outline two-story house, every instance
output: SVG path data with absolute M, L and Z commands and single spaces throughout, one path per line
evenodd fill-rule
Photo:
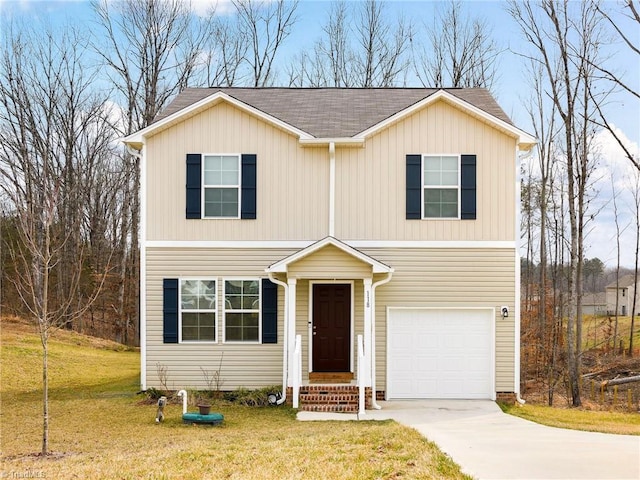
M 636 306 L 636 310 L 640 310 L 640 291 L 636 287 L 634 274 L 629 274 L 622 277 L 617 281 L 613 281 L 605 287 L 606 303 L 606 310 L 609 315 L 620 315 L 624 316 L 631 315 L 633 309 L 634 301 Z
M 501 393 L 519 393 L 519 210 L 518 151 L 530 149 L 536 140 L 515 126 L 485 89 L 369 89 L 205 88 L 184 90 L 150 126 L 124 139 L 130 150 L 141 159 L 141 388 L 160 387 L 159 371 L 163 373 L 170 388 L 208 388 L 204 372 L 219 371 L 223 390 L 281 385 L 282 396 L 298 407 L 301 397 L 322 391 L 360 392 L 359 410 L 383 398 L 494 398 Z

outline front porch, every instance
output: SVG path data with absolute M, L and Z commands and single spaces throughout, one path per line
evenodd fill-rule
M 311 411 L 364 413 L 365 409 L 376 407 L 375 389 L 375 287 L 391 280 L 393 269 L 332 237 L 326 238 L 266 268 L 270 280 L 284 287 L 284 329 L 283 382 L 287 387 L 287 399 L 294 408 Z

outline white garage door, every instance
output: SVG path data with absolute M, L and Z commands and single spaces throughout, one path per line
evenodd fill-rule
M 494 399 L 494 324 L 493 309 L 397 309 L 389 308 L 388 317 L 387 398 L 392 399 L 437 398 L 464 399 Z

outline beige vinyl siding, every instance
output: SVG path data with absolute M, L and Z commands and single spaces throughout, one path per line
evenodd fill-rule
M 302 147 L 296 136 L 268 124 L 225 102 L 221 102 L 148 138 L 146 148 L 147 173 L 147 240 L 233 241 L 238 240 L 319 240 L 329 234 L 329 146 Z M 516 142 L 514 138 L 440 100 L 428 106 L 368 138 L 363 148 L 336 146 L 335 237 L 346 240 L 515 241 L 516 162 L 515 157 Z M 185 157 L 187 153 L 252 153 L 257 155 L 257 220 L 220 219 L 185 220 Z M 405 159 L 407 154 L 475 154 L 477 158 L 477 221 L 446 220 L 405 220 Z
M 329 245 L 300 260 L 288 266 L 288 275 L 293 278 L 303 277 L 310 278 L 344 278 L 349 279 L 358 278 L 371 277 L 372 273 L 372 267 L 368 264 L 352 256 L 332 245 Z
M 444 102 L 437 102 L 397 123 L 366 140 L 365 149 L 336 148 L 336 238 L 352 240 L 418 240 L 515 241 L 515 224 L 516 182 L 515 140 L 478 119 L 470 116 Z M 406 220 L 406 154 L 475 154 L 477 158 L 477 220 Z
M 326 236 L 328 229 L 328 189 L 329 169 L 327 148 L 301 148 L 296 137 L 270 125 L 226 103 L 222 102 L 149 138 L 146 147 L 147 174 L 147 215 L 146 230 L 147 240 L 316 240 Z M 187 153 L 249 153 L 257 155 L 257 220 L 222 219 L 185 220 L 185 198 L 186 172 L 185 159 Z
M 282 376 L 283 323 L 284 301 L 283 289 L 279 288 L 278 313 L 278 343 L 266 345 L 246 344 L 222 344 L 220 336 L 218 344 L 162 344 L 162 278 L 213 277 L 218 280 L 218 294 L 222 295 L 222 280 L 226 277 L 265 277 L 263 268 L 295 252 L 287 249 L 188 249 L 151 248 L 147 250 L 147 366 L 148 385 L 159 387 L 156 364 L 167 366 L 170 388 L 206 388 L 201 368 L 210 371 L 217 370 L 221 356 L 224 351 L 222 366 L 223 389 L 229 390 L 242 386 L 249 388 L 280 384 Z M 487 307 L 496 309 L 496 391 L 514 391 L 515 319 L 513 312 L 506 320 L 500 316 L 499 307 L 506 304 L 515 313 L 515 253 L 513 249 L 471 249 L 365 248 L 362 252 L 395 268 L 392 281 L 376 289 L 376 359 L 377 389 L 386 389 L 386 307 Z M 320 283 L 330 281 L 325 273 L 333 270 L 333 262 L 324 257 L 324 269 L 318 269 L 312 260 L 315 254 L 291 265 L 298 265 L 298 274 L 310 276 L 297 281 L 296 333 L 302 336 L 303 380 L 308 380 L 309 358 L 310 284 L 315 281 Z M 337 262 L 354 262 L 354 322 L 352 350 L 356 366 L 356 336 L 364 331 L 363 281 L 355 276 L 362 273 L 359 269 L 364 263 L 337 251 L 332 259 Z M 223 329 L 222 312 L 218 309 L 218 329 Z M 317 251 L 318 259 L 332 252 Z M 373 281 L 385 278 L 377 273 Z M 302 270 L 304 260 L 309 269 Z
M 254 388 L 282 384 L 283 319 L 284 293 L 282 288 L 278 288 L 278 344 L 222 343 L 223 317 L 222 307 L 223 283 L 224 278 L 265 278 L 264 268 L 293 251 L 273 249 L 254 250 L 230 249 L 174 249 L 148 248 L 147 253 L 147 319 L 147 386 L 152 387 L 161 387 L 157 373 L 159 365 L 167 367 L 168 387 L 172 389 L 189 388 L 207 389 L 202 368 L 211 374 L 221 366 L 222 390 L 233 390 L 239 387 Z M 164 278 L 215 278 L 217 282 L 217 313 L 218 343 L 197 343 L 163 344 L 163 331 L 162 304 L 163 299 L 162 282 Z
M 516 319 L 513 313 L 506 319 L 501 317 L 499 307 L 506 304 L 514 313 L 515 285 L 515 252 L 511 249 L 380 249 L 366 248 L 363 252 L 393 267 L 395 271 L 390 282 L 377 288 L 376 293 L 376 379 L 378 391 L 386 389 L 386 308 L 390 306 L 397 307 L 487 307 L 496 308 L 496 391 L 514 392 L 515 324 Z

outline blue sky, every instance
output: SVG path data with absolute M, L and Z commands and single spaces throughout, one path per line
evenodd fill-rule
M 522 101 L 527 94 L 526 73 L 520 57 L 512 52 L 523 51 L 526 47 L 521 39 L 517 25 L 506 12 L 504 1 L 466 0 L 465 6 L 471 16 L 481 16 L 488 22 L 500 47 L 505 50 L 499 65 L 499 75 L 496 91 L 498 101 L 517 126 L 528 132 L 532 132 Z M 599 172 L 601 179 L 598 186 L 601 192 L 596 201 L 602 209 L 595 221 L 589 226 L 586 240 L 589 258 L 597 256 L 609 265 L 614 265 L 616 256 L 615 237 L 612 233 L 612 212 L 610 206 L 610 171 L 620 171 L 620 188 L 629 174 L 628 166 L 613 141 L 602 134 L 602 160 Z M 88 24 L 93 21 L 89 0 L 0 0 L 0 12 L 5 18 L 23 16 L 37 24 L 43 22 L 55 25 L 68 20 Z M 287 42 L 281 58 L 285 64 L 299 51 L 311 47 L 321 34 L 321 28 L 327 17 L 330 1 L 317 1 L 301 0 L 298 11 L 299 20 Z M 631 147 L 637 149 L 640 142 L 640 102 L 629 95 L 616 95 L 609 104 L 610 121 L 618 127 L 629 140 Z M 407 1 L 391 0 L 387 2 L 388 15 L 393 16 L 402 13 L 421 30 L 424 23 L 430 23 L 439 1 L 411 0 Z M 627 73 L 628 83 L 640 91 L 640 60 L 626 49 L 614 45 L 610 49 L 616 69 Z M 623 265 L 632 266 L 633 240 L 628 227 L 623 240 Z M 620 200 L 619 210 L 626 216 L 621 222 L 628 225 L 631 220 L 628 216 L 630 199 L 625 194 Z M 617 18 L 620 27 L 629 26 L 627 30 L 636 34 L 637 44 L 640 44 L 640 29 L 634 28 L 622 18 Z M 194 0 L 197 10 L 204 11 L 212 2 L 208 0 Z M 221 0 L 218 9 L 219 14 L 229 10 L 228 0 Z
M 522 51 L 524 47 L 517 26 L 506 11 L 504 1 L 466 0 L 465 5 L 470 15 L 483 17 L 493 28 L 496 41 L 505 51 L 501 57 L 497 93 L 498 101 L 506 112 L 519 127 L 529 131 L 528 120 L 522 108 L 522 95 L 527 93 L 523 87 L 526 80 L 521 60 L 513 51 Z M 56 23 L 71 19 L 75 22 L 92 22 L 92 15 L 89 0 L 0 0 L 0 8 L 4 15 L 19 15 Z M 299 21 L 288 40 L 281 58 L 285 62 L 297 52 L 305 48 L 311 48 L 321 34 L 321 28 L 330 6 L 331 1 L 301 0 L 298 12 Z M 638 110 L 638 103 L 619 95 L 612 103 L 610 108 L 614 124 L 620 127 L 633 142 L 640 143 L 640 114 Z M 388 14 L 392 16 L 402 13 L 420 29 L 425 22 L 429 24 L 439 1 L 411 0 L 387 0 Z M 626 70 L 630 76 L 630 82 L 640 88 L 640 65 L 636 56 L 633 62 L 628 62 L 630 54 L 624 55 L 618 54 L 625 49 L 613 49 L 619 57 L 616 62 L 618 68 Z M 194 0 L 197 9 L 202 11 L 212 4 L 212 0 Z M 218 12 L 228 11 L 229 0 L 220 0 Z M 640 30 L 637 34 L 640 44 Z

